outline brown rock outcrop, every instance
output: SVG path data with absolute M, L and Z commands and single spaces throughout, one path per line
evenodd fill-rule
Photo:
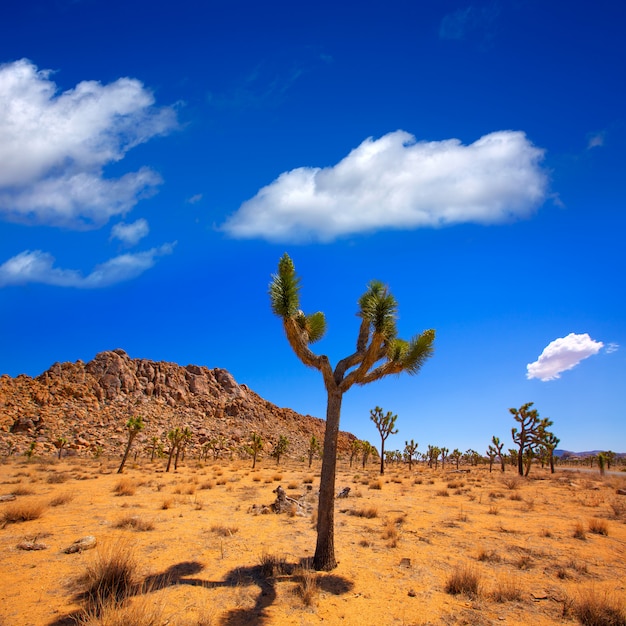
M 265 400 L 244 385 L 239 385 L 227 370 L 194 365 L 183 367 L 173 363 L 130 358 L 122 349 L 99 353 L 91 362 L 56 363 L 35 379 L 21 374 L 15 378 L 0 375 L 0 453 L 22 453 L 36 440 L 36 454 L 57 453 L 54 443 L 60 437 L 67 439 L 67 449 L 79 454 L 119 454 L 126 439 L 125 422 L 133 415 L 142 415 L 146 426 L 137 440 L 136 450 L 142 450 L 156 437 L 166 445 L 166 432 L 177 426 L 189 426 L 194 435 L 190 448 L 191 454 L 201 455 L 203 444 L 212 440 L 223 440 L 223 448 L 237 455 L 252 433 L 258 432 L 268 444 L 266 451 L 283 434 L 290 440 L 289 457 L 304 457 L 312 434 L 322 441 L 325 427 L 323 420 L 278 407 Z M 347 433 L 340 433 L 340 451 L 346 451 L 354 437 Z

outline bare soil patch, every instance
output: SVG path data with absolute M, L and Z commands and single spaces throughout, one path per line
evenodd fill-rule
M 528 479 L 517 478 L 510 467 L 505 474 L 478 467 L 463 475 L 420 468 L 389 467 L 382 478 L 375 464 L 365 470 L 339 463 L 337 492 L 350 486 L 349 496 L 336 501 L 336 549 L 339 566 L 331 573 L 311 572 L 309 565 L 315 546 L 315 504 L 320 468 L 286 460 L 277 468 L 275 462 L 260 461 L 253 472 L 248 461 L 209 463 L 186 459 L 176 472 L 164 473 L 164 461 L 129 463 L 122 477 L 114 472 L 120 461 L 74 459 L 45 461 L 7 458 L 0 465 L 0 496 L 18 493 L 15 500 L 0 501 L 0 625 L 5 626 L 58 626 L 78 623 L 99 624 L 241 625 L 246 624 L 288 625 L 343 624 L 347 626 L 453 624 L 582 624 L 583 607 L 623 617 L 626 600 L 626 499 L 616 491 L 626 488 L 626 476 L 599 476 L 560 469 L 553 475 L 534 467 Z M 107 570 L 107 558 L 121 546 L 133 567 L 123 593 L 92 600 L 95 592 L 83 582 L 96 567 Z M 305 503 L 280 514 L 267 512 L 279 484 L 288 491 L 289 498 Z M 63 550 L 85 535 L 97 538 L 96 548 L 67 554 Z

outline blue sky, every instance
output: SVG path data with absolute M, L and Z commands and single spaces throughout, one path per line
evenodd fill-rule
M 585 3 L 530 0 L 492 1 L 283 2 L 211 1 L 26 0 L 5 5 L 0 31 L 0 373 L 38 375 L 56 361 L 90 360 L 97 352 L 122 347 L 132 357 L 223 367 L 269 401 L 323 418 L 326 398 L 320 374 L 303 366 L 292 353 L 269 306 L 267 288 L 281 254 L 289 252 L 302 279 L 302 308 L 327 314 L 328 336 L 314 347 L 335 362 L 353 351 L 357 334 L 356 303 L 371 278 L 386 282 L 399 302 L 398 332 L 406 339 L 427 328 L 437 329 L 436 352 L 417 377 L 404 376 L 349 390 L 344 399 L 341 427 L 376 444 L 378 436 L 368 414 L 377 405 L 398 415 L 398 434 L 387 441 L 387 449 L 402 448 L 405 440 L 483 452 L 494 434 L 511 446 L 509 409 L 533 400 L 542 417 L 551 417 L 562 448 L 626 450 L 625 146 L 626 142 L 625 5 L 607 0 Z

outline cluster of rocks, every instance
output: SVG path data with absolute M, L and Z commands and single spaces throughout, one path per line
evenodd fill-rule
M 211 454 L 239 454 L 253 432 L 260 434 L 266 443 L 266 452 L 283 434 L 289 441 L 288 457 L 304 457 L 312 435 L 322 442 L 324 431 L 324 420 L 273 405 L 242 384 L 238 384 L 228 370 L 191 365 L 183 367 L 173 363 L 130 358 L 122 349 L 100 353 L 88 364 L 81 361 L 57 363 L 35 379 L 22 374 L 14 378 L 7 375 L 0 376 L 0 454 L 24 454 L 32 447 L 35 455 L 58 453 L 55 443 L 64 438 L 62 454 L 85 455 L 119 455 L 127 439 L 126 423 L 131 416 L 141 416 L 146 426 L 136 440 L 134 451 L 144 450 L 160 442 L 167 448 L 166 433 L 174 427 L 190 427 L 193 436 L 188 450 L 193 454 L 206 454 L 206 443 L 213 442 Z M 347 451 L 354 436 L 347 433 L 340 433 L 339 451 Z

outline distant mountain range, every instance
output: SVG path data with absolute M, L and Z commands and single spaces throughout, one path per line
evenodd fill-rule
M 595 456 L 602 452 L 606 452 L 606 450 L 594 450 L 590 451 L 576 452 L 565 450 L 556 449 L 554 452 L 554 456 L 559 457 L 567 456 L 574 457 L 582 458 L 591 456 Z M 622 458 L 626 458 L 626 453 L 622 452 L 616 452 L 616 457 Z

